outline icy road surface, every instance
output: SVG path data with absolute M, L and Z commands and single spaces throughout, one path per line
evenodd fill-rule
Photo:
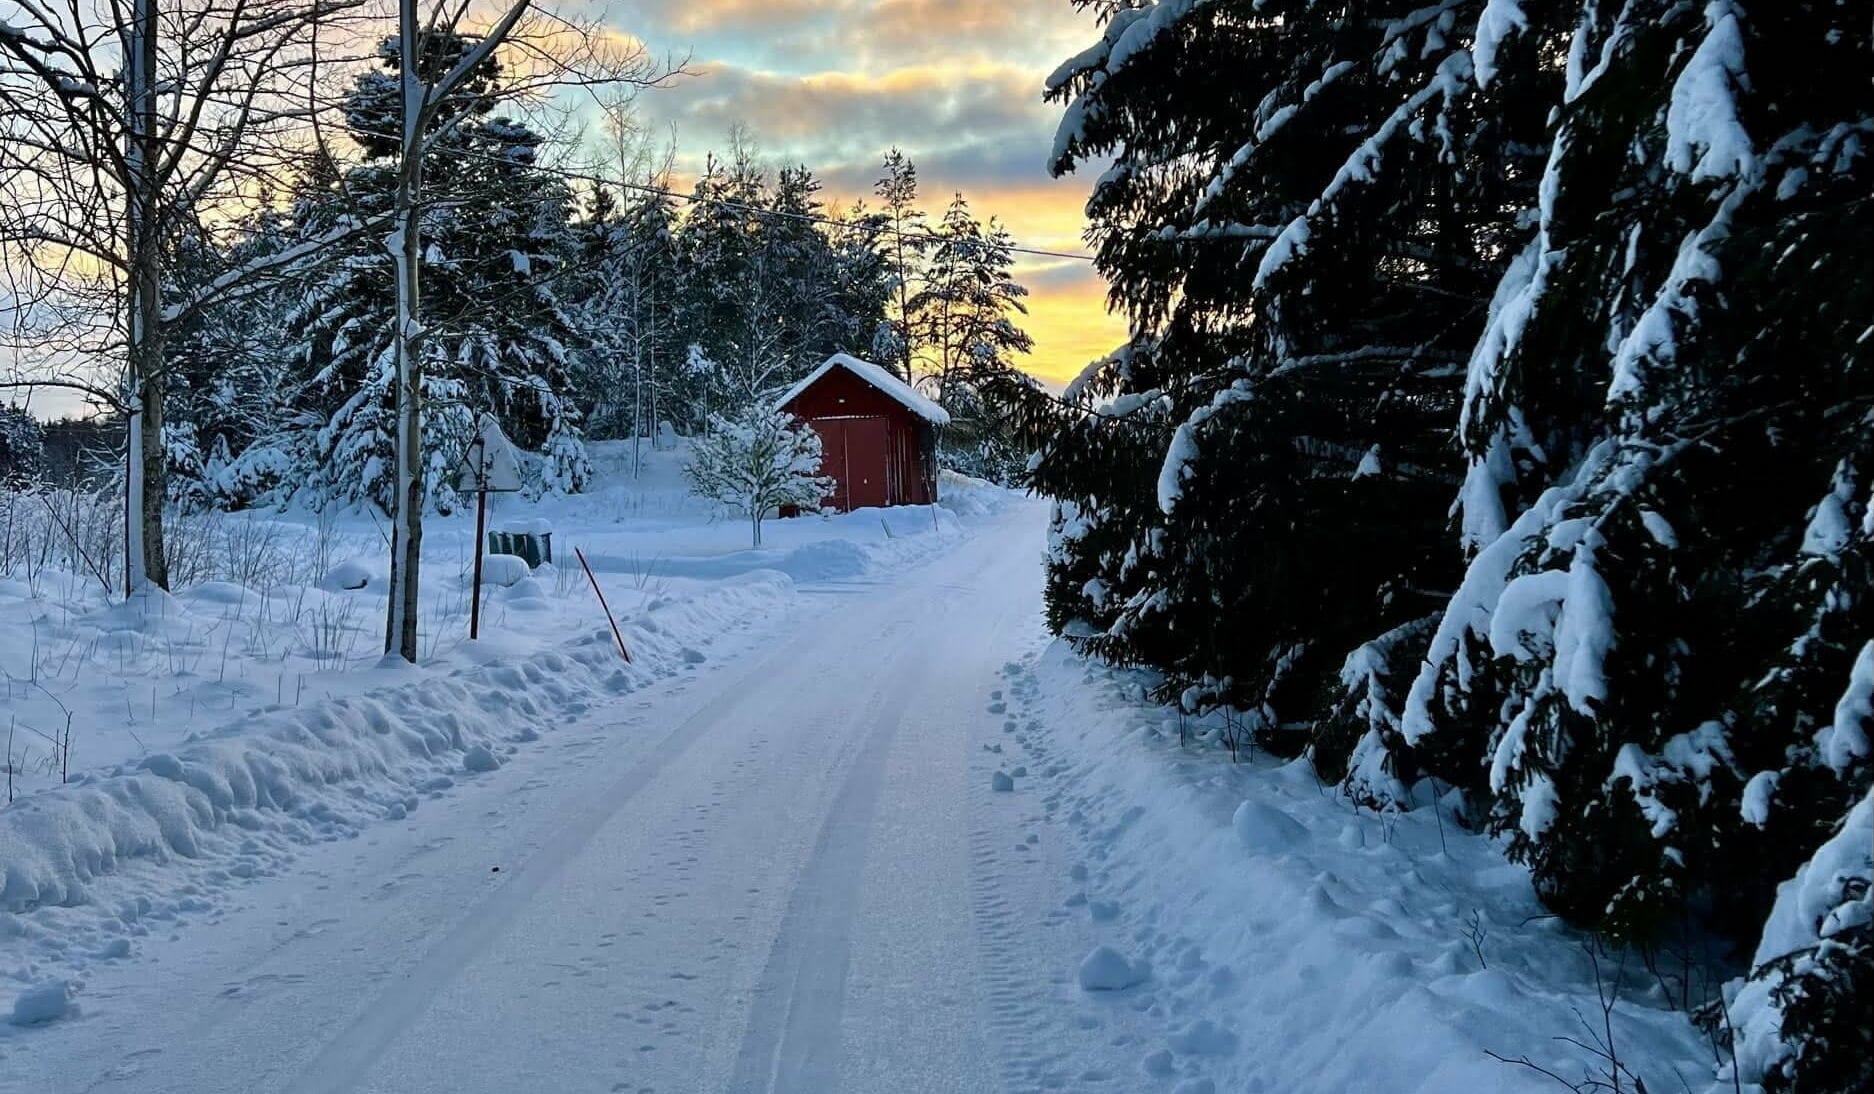
M 1001 666 L 1039 643 L 1041 508 L 1023 503 L 948 556 L 869 583 L 807 588 L 807 607 L 758 650 L 684 681 L 639 692 L 400 823 L 307 853 L 295 874 L 256 887 L 247 907 L 144 948 L 140 960 L 87 983 L 88 1017 L 11 1056 L 1 1072 L 39 1071 L 36 1089 L 171 1091 L 944 1091 L 1001 1089 L 1007 1037 L 996 1040 L 998 996 L 982 980 L 1005 966 L 993 939 L 979 935 L 972 850 L 972 752 L 1003 720 L 989 709 Z M 1080 954 L 1067 952 L 1049 964 L 1065 973 Z

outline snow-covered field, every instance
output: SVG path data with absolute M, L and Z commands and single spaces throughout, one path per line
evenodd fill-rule
M 429 661 L 415 669 L 379 667 L 382 546 L 369 522 L 280 518 L 284 576 L 201 583 L 145 605 L 109 604 L 81 579 L 51 575 L 0 591 L 8 717 L 54 739 L 72 712 L 70 782 L 47 763 L 22 764 L 13 805 L 0 808 L 0 1090 L 1183 1091 L 1543 1091 L 1556 1080 L 1492 1053 L 1577 1081 L 1606 1071 L 1601 1042 L 1653 1090 L 1710 1088 L 1711 1054 L 1652 978 L 1543 916 L 1522 870 L 1430 808 L 1394 818 L 1358 812 L 1298 766 L 1179 744 L 1175 719 L 1139 700 L 1136 677 L 1084 663 L 1045 635 L 1040 618 L 1041 507 L 988 487 L 946 483 L 946 507 L 774 522 L 755 552 L 739 519 L 714 520 L 684 497 L 667 453 L 633 481 L 612 448 L 595 493 L 533 507 L 510 500 L 498 520 L 548 519 L 559 558 L 581 545 L 598 571 L 634 659 L 626 666 L 581 574 L 545 570 L 490 595 L 483 641 L 468 644 L 461 568 L 472 516 L 430 526 Z M 325 577 L 372 576 L 358 591 Z
M 381 688 L 387 527 L 371 514 L 254 513 L 187 516 L 181 526 L 182 577 L 174 594 L 129 603 L 90 573 L 47 568 L 0 577 L 0 659 L 15 797 L 112 765 L 134 762 L 253 716 Z M 639 628 L 638 642 L 669 625 L 650 618 L 680 602 L 725 619 L 754 620 L 780 574 L 797 581 L 854 577 L 881 558 L 917 558 L 956 530 L 955 513 L 906 510 L 768 522 L 764 549 L 748 551 L 748 524 L 689 497 L 681 480 L 682 452 L 643 450 L 643 470 L 634 477 L 629 444 L 594 444 L 599 486 L 588 494 L 529 503 L 513 495 L 491 497 L 489 529 L 544 523 L 554 530 L 555 563 L 518 582 L 496 562 L 489 565 L 480 644 L 467 646 L 473 512 L 426 522 L 422 641 L 427 669 L 457 670 L 526 658 L 609 629 L 572 550 L 583 547 L 626 631 Z M 983 505 L 965 481 L 948 507 L 972 514 Z M 700 619 L 685 636 L 707 638 L 725 628 Z M 87 552 L 115 583 L 120 560 Z M 705 591 L 712 608 L 692 603 Z M 651 642 L 653 659 L 666 643 Z

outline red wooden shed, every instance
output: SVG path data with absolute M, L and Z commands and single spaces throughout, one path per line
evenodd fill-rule
M 820 436 L 823 448 L 822 472 L 837 483 L 824 505 L 843 511 L 861 507 L 932 503 L 936 500 L 936 431 L 949 422 L 945 410 L 879 365 L 844 354 L 834 354 L 782 396 L 776 405 L 808 423 Z

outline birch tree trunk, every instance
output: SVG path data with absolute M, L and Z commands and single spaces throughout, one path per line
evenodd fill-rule
M 156 98 L 153 84 L 157 55 L 156 0 L 136 0 L 125 46 L 130 121 L 125 148 L 126 256 L 128 400 L 126 482 L 126 596 L 150 585 L 168 588 L 162 522 L 166 492 L 163 417 L 161 261 L 156 220 Z
M 632 474 L 635 481 L 641 474 L 643 433 L 645 429 L 644 408 L 644 312 L 643 259 L 640 255 L 633 258 L 632 324 L 634 389 L 633 432 L 633 465 Z
M 394 209 L 396 226 L 388 241 L 396 261 L 398 309 L 395 349 L 397 416 L 396 447 L 397 484 L 391 554 L 385 651 L 416 662 L 422 514 L 424 494 L 421 422 L 420 291 L 421 242 L 420 223 L 423 147 L 422 120 L 425 90 L 418 68 L 418 23 L 415 0 L 400 0 L 400 58 L 403 114 L 401 162 Z

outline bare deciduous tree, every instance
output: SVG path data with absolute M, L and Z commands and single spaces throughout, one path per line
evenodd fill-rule
M 281 255 L 219 279 L 209 292 L 178 302 L 171 291 L 168 260 L 180 233 L 229 224 L 287 178 L 298 151 L 293 134 L 316 104 L 311 93 L 320 62 L 312 37 L 361 7 L 363 0 L 63 0 L 0 0 L 0 185 L 11 199 L 0 204 L 0 308 L 10 372 L 3 385 L 71 388 L 127 417 L 125 588 L 168 585 L 163 547 L 165 331 L 191 311 L 295 258 Z
M 421 212 L 424 204 L 422 163 L 436 141 L 473 108 L 454 94 L 498 48 L 513 46 L 527 64 L 516 67 L 519 83 L 503 90 L 511 95 L 558 87 L 658 84 L 672 74 L 634 43 L 625 44 L 541 11 L 525 26 L 533 0 L 516 0 L 483 32 L 470 33 L 467 0 L 435 0 L 424 15 L 421 0 L 398 0 L 398 37 L 402 119 L 390 233 L 386 242 L 396 261 L 397 300 L 395 351 L 397 420 L 395 493 L 385 651 L 414 663 L 418 655 L 418 608 L 424 487 L 422 408 Z M 443 36 L 473 38 L 475 44 L 441 72 L 423 62 L 422 43 Z

